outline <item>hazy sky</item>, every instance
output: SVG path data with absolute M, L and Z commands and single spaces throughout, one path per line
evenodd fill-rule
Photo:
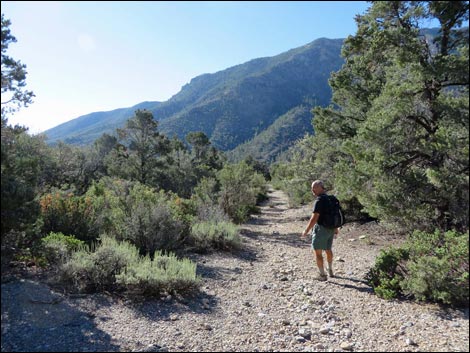
M 28 126 L 31 133 L 38 133 L 88 113 L 130 107 L 144 101 L 165 101 L 180 91 L 181 87 L 198 75 L 216 72 L 261 57 L 273 56 L 308 43 L 318 38 L 343 38 L 356 33 L 355 15 L 364 13 L 370 5 L 364 1 L 282 1 L 262 2 L 238 1 L 216 2 L 114 1 L 50 2 L 1 1 L 2 12 L 11 22 L 10 29 L 17 42 L 10 44 L 6 54 L 27 65 L 26 89 L 35 92 L 34 103 L 9 117 L 9 123 Z

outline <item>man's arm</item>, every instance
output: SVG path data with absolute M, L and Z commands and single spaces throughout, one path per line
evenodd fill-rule
M 302 234 L 302 237 L 306 237 L 307 235 L 317 222 L 320 215 L 321 214 L 314 212 L 311 217 L 307 226 Z

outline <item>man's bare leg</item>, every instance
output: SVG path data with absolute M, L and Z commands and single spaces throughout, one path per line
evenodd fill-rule
M 325 250 L 328 264 L 328 273 L 330 277 L 334 277 L 333 268 L 332 269 L 333 255 L 332 250 Z
M 326 272 L 325 274 L 323 262 L 322 250 L 314 250 L 315 252 L 316 263 L 320 273 L 320 278 L 326 277 Z

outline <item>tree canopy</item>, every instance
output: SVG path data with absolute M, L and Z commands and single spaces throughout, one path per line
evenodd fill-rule
M 26 69 L 26 65 L 12 58 L 6 54 L 9 45 L 17 41 L 15 37 L 11 33 L 9 27 L 11 24 L 10 20 L 6 19 L 2 13 L 1 18 L 1 88 L 2 102 L 1 115 L 2 119 L 6 119 L 7 114 L 15 112 L 22 106 L 26 106 L 31 103 L 34 96 L 33 92 L 25 90 L 27 70 Z
M 468 29 L 463 29 L 462 24 L 469 19 L 469 1 L 390 1 L 384 2 L 374 1 L 368 11 L 355 19 L 358 26 L 356 35 L 347 38 L 341 52 L 346 61 L 341 70 L 331 76 L 330 82 L 333 92 L 332 106 L 325 108 L 315 108 L 314 128 L 317 134 L 314 149 L 323 153 L 317 166 L 329 170 L 334 177 L 336 190 L 346 199 L 357 198 L 363 207 L 371 216 L 400 223 L 406 226 L 468 229 L 469 155 L 469 82 Z M 439 27 L 434 31 L 421 30 L 420 24 L 429 19 L 437 20 Z

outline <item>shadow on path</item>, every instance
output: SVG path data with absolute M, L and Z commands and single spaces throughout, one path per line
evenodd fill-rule
M 251 239 L 258 240 L 265 242 L 278 243 L 276 244 L 289 246 L 297 248 L 303 248 L 310 245 L 310 241 L 300 239 L 299 233 L 280 234 L 279 232 L 266 232 L 254 231 L 250 229 L 242 229 L 241 234 L 246 237 Z
M 14 281 L 1 284 L 1 296 L 2 307 L 1 312 L 2 322 L 1 351 L 49 352 L 48 351 L 64 352 L 80 350 L 85 351 L 120 351 L 120 347 L 111 343 L 111 338 L 108 334 L 97 328 L 92 316 L 64 302 L 64 298 L 51 290 L 46 285 L 28 280 Z M 100 303 L 104 306 L 110 304 Z
M 374 294 L 373 288 L 369 286 L 366 281 L 354 278 L 338 276 L 336 274 L 335 277 L 331 278 L 328 279 L 328 283 L 331 284 L 342 287 L 356 290 L 360 292 L 372 294 Z M 361 286 L 347 283 L 337 282 L 338 278 L 339 279 L 345 280 L 357 283 L 363 284 L 365 286 Z
M 154 322 L 167 321 L 172 321 L 176 319 L 183 313 L 192 313 L 200 315 L 210 315 L 219 306 L 219 298 L 214 294 L 209 294 L 202 290 L 199 290 L 179 300 L 173 299 L 168 301 L 164 301 L 157 299 L 147 299 L 140 302 L 135 302 L 130 305 L 130 308 L 136 312 L 138 316 L 144 317 L 149 320 Z

